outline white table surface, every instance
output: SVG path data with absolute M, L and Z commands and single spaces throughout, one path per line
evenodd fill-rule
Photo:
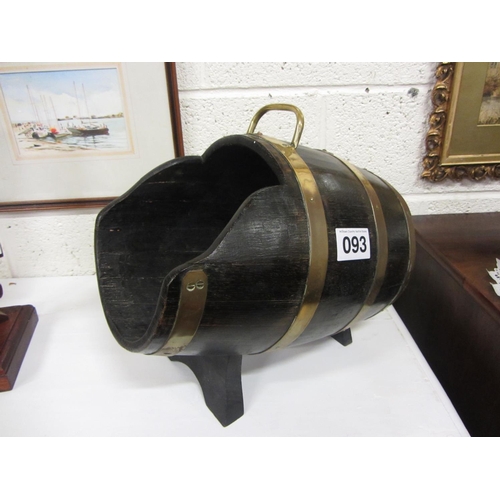
M 353 328 L 353 343 L 345 348 L 330 338 L 302 346 L 243 358 L 242 374 L 245 414 L 230 426 L 223 428 L 205 405 L 200 387 L 192 372 L 184 364 L 171 362 L 167 358 L 130 353 L 118 345 L 107 326 L 98 294 L 95 276 L 77 277 L 2 279 L 4 294 L 0 306 L 31 304 L 36 307 L 39 320 L 13 390 L 0 394 L 0 436 L 469 436 L 467 431 L 442 388 L 395 311 L 392 307 Z

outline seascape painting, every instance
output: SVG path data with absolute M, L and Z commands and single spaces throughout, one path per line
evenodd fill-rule
M 5 68 L 0 72 L 0 87 L 6 123 L 11 130 L 10 136 L 17 159 L 80 156 L 110 153 L 124 153 L 133 151 L 130 127 L 127 123 L 127 117 L 119 68 L 97 67 L 88 69 L 72 69 L 29 71 L 10 71 Z
M 491 62 L 488 67 L 484 88 L 478 123 L 480 125 L 496 125 L 500 124 L 500 63 L 496 62 Z

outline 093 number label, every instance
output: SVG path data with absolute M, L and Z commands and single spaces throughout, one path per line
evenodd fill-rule
M 337 254 L 337 260 L 340 261 L 357 260 L 370 259 L 370 245 L 369 232 L 367 228 L 336 228 Z

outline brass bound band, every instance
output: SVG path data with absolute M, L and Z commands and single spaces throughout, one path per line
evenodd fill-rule
M 154 354 L 159 355 L 165 355 L 170 356 L 175 355 L 182 351 L 191 341 L 194 337 L 198 329 L 204 310 L 206 301 L 208 285 L 208 279 L 204 270 L 191 270 L 186 273 L 182 279 L 180 297 L 176 317 L 169 336 L 163 347 Z
M 328 266 L 328 229 L 321 196 L 317 184 L 311 171 L 308 166 L 298 154 L 293 146 L 285 145 L 271 138 L 266 137 L 286 158 L 296 177 L 301 193 L 308 224 L 309 242 L 309 267 L 302 300 L 297 314 L 290 327 L 280 340 L 263 352 L 286 347 L 295 341 L 304 331 L 312 319 L 319 304 L 323 290 Z
M 348 167 L 361 183 L 369 198 L 375 223 L 375 230 L 378 250 L 375 274 L 370 290 L 358 314 L 345 327 L 346 329 L 355 322 L 366 318 L 367 310 L 374 302 L 383 284 L 386 272 L 388 260 L 388 234 L 384 214 L 380 200 L 375 190 L 369 181 L 358 168 L 344 160 L 339 160 Z

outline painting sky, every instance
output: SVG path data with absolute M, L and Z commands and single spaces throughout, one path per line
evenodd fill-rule
M 54 108 L 58 118 L 78 116 L 78 105 L 83 116 L 87 116 L 87 109 L 82 87 L 84 87 L 88 105 L 88 110 L 91 115 L 104 116 L 124 112 L 123 107 L 117 68 L 104 68 L 98 69 L 6 73 L 0 73 L 0 84 L 9 113 L 10 119 L 12 123 L 31 121 L 36 121 L 36 114 L 31 103 L 28 88 L 37 110 L 41 121 L 54 119 Z M 75 96 L 75 84 L 78 100 Z

